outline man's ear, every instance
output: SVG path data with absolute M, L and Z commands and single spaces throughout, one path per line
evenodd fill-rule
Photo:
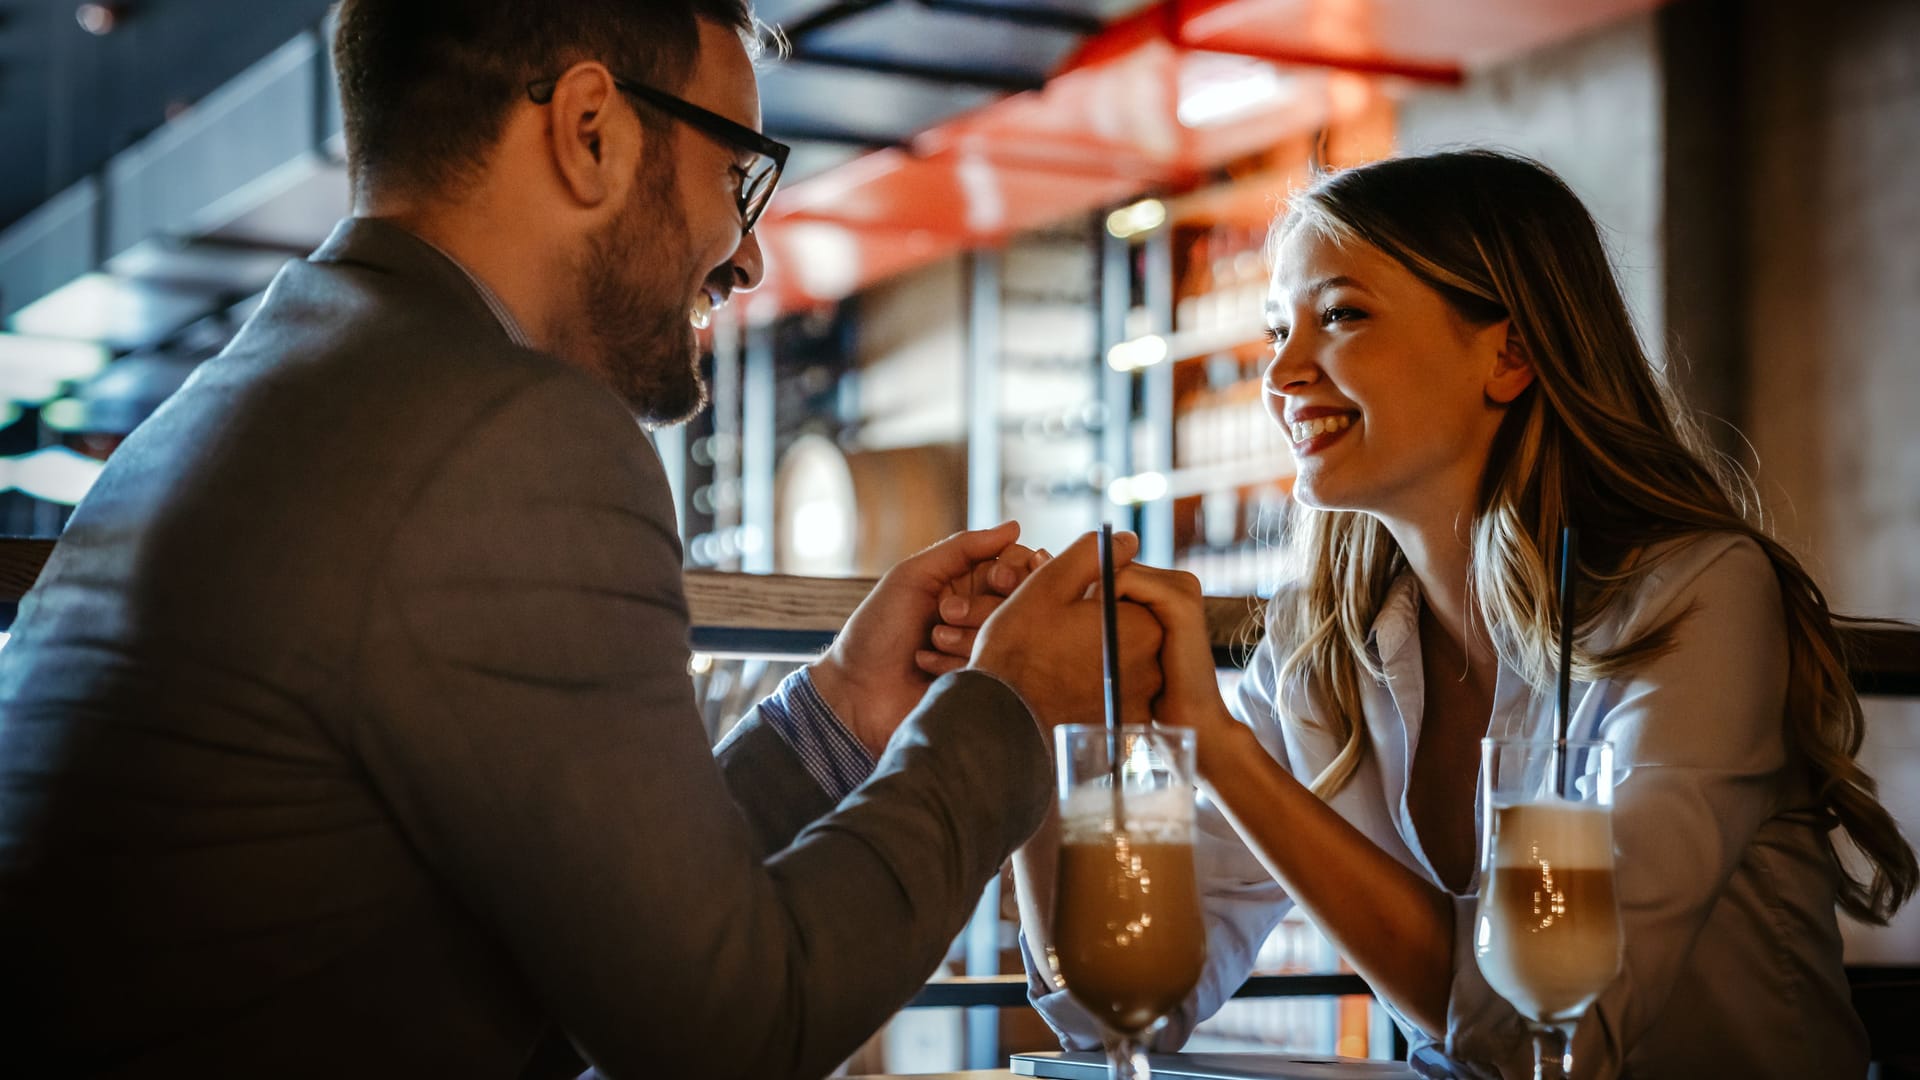
M 624 185 L 635 175 L 641 127 L 628 112 L 614 107 L 620 93 L 606 67 L 591 61 L 573 65 L 557 80 L 549 110 L 548 146 L 557 174 L 564 186 L 583 207 L 592 208 L 625 198 Z
M 1506 319 L 1504 341 L 1499 350 L 1485 386 L 1485 393 L 1490 401 L 1499 405 L 1512 404 L 1535 380 L 1535 370 L 1526 343 L 1511 319 Z

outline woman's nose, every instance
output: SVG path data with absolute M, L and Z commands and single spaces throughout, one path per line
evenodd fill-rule
M 1273 356 L 1263 374 L 1263 387 L 1269 396 L 1286 396 L 1294 394 L 1309 386 L 1319 378 L 1318 368 L 1307 355 L 1307 350 L 1290 340 L 1284 340 L 1276 345 Z

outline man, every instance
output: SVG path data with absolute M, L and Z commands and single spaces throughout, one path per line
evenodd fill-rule
M 6 1061 L 29 1076 L 568 1076 L 585 1059 L 610 1076 L 801 1077 L 825 1074 L 930 974 L 988 878 L 1038 822 L 1048 797 L 1047 752 L 1034 720 L 1097 713 L 1097 606 L 1082 599 L 1095 571 L 1085 542 L 1040 569 L 1003 605 L 983 594 L 949 621 L 980 629 L 971 669 L 928 680 L 941 656 L 922 652 L 939 603 L 966 604 L 975 581 L 1027 570 L 1011 528 L 960 535 L 890 572 L 827 655 L 760 707 L 714 758 L 693 710 L 675 526 L 661 466 L 636 424 L 684 418 L 702 402 L 691 326 L 762 274 L 751 226 L 771 187 L 740 0 L 346 0 L 337 46 L 357 211 L 309 261 L 289 266 L 234 343 L 125 443 L 72 523 L 0 655 L 0 979 Z M 1144 661 L 1158 638 L 1150 619 L 1134 610 L 1128 636 Z M 1139 698 L 1158 680 L 1148 663 L 1129 684 Z

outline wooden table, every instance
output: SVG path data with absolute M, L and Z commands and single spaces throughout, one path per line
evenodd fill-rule
M 1006 1070 L 979 1070 L 971 1071 L 930 1074 L 872 1074 L 846 1078 L 846 1080 L 1022 1080 L 1016 1074 Z
M 1316 1080 L 1415 1080 L 1415 1075 L 1405 1063 L 1331 1057 L 1308 1053 L 1215 1053 L 1154 1054 L 1151 1058 L 1155 1078 L 1237 1076 L 1301 1077 Z M 1004 1069 L 940 1074 L 869 1076 L 857 1080 L 1000 1080 L 1024 1075 Z M 1078 1053 L 1062 1055 L 1089 1062 L 1100 1060 L 1096 1054 Z

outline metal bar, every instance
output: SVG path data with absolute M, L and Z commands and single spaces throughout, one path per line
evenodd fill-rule
M 891 2 L 891 0 L 841 0 L 841 2 L 831 4 L 812 15 L 782 26 L 779 30 L 791 41 L 797 43 L 799 38 L 838 23 L 846 19 Z
M 988 882 L 965 932 L 965 966 L 969 978 L 999 977 L 1000 905 L 1000 878 L 996 876 Z M 997 1007 L 979 1004 L 968 1008 L 966 1016 L 966 1068 L 971 1069 L 992 1069 L 1001 1064 L 998 1058 L 999 1017 Z
M 1314 67 L 1374 76 L 1389 76 L 1438 86 L 1457 87 L 1465 83 L 1465 71 L 1459 64 L 1427 62 L 1389 57 L 1356 55 L 1321 50 L 1265 45 L 1235 45 L 1230 38 L 1217 38 L 1199 42 L 1186 41 L 1184 37 L 1174 43 L 1180 47 L 1252 58 L 1290 66 Z
M 691 540 L 687 527 L 687 439 L 684 425 L 674 424 L 653 429 L 649 434 L 667 477 L 673 507 L 676 533 L 683 546 Z
M 814 48 L 796 49 L 788 62 L 845 69 L 904 78 L 946 86 L 970 87 L 1013 93 L 1042 89 L 1046 81 L 1044 75 L 1027 75 L 912 63 L 823 51 Z
M 282 255 L 291 258 L 304 258 L 314 250 L 311 245 L 235 236 L 209 235 L 188 236 L 174 235 L 160 237 L 169 247 L 179 250 L 194 248 L 240 254 L 257 254 Z
M 1236 43 L 1233 32 L 1204 34 L 1204 24 L 1216 9 L 1231 5 L 1236 0 L 1166 0 L 1104 26 L 1056 69 L 1054 77 L 1107 61 L 1154 41 L 1162 41 L 1176 49 L 1226 53 L 1256 58 L 1283 64 L 1328 68 L 1366 74 L 1392 76 L 1420 82 L 1456 86 L 1464 82 L 1464 72 L 1460 65 L 1383 56 L 1372 56 L 1256 41 Z M 1190 33 L 1195 26 L 1203 28 L 1200 37 Z
M 1084 36 L 1099 32 L 1105 24 L 1098 17 L 1081 12 L 1041 6 L 1014 6 L 971 0 L 917 0 L 920 5 L 930 10 L 999 22 L 1034 29 L 1055 30 Z
M 999 523 L 1003 511 L 1001 494 L 1004 477 L 1000 431 L 1001 412 L 998 363 L 1001 346 L 1001 312 L 1002 254 L 995 249 L 979 249 L 968 253 L 967 331 L 966 336 L 968 443 L 967 452 L 968 528 L 981 529 Z
M 330 97 L 335 91 L 335 77 L 330 61 L 334 32 L 337 28 L 337 8 L 330 7 L 320 23 L 312 27 L 311 31 L 316 51 L 316 58 L 312 69 L 313 83 L 313 102 L 310 117 L 310 135 L 312 152 L 322 160 L 327 160 L 327 143 L 330 138 L 328 108 Z
M 743 354 L 740 327 L 734 319 L 721 319 L 712 325 L 713 375 L 711 381 L 713 435 L 710 442 L 713 464 L 710 494 L 713 506 L 713 531 L 720 534 L 740 523 L 739 495 L 743 383 Z
M 777 435 L 775 359 L 771 324 L 749 326 L 745 333 L 741 462 L 742 502 L 742 569 L 751 573 L 764 573 L 774 570 L 776 441 Z
M 1143 371 L 1143 419 L 1150 436 L 1149 460 L 1135 463 L 1135 471 L 1153 471 L 1166 475 L 1173 470 L 1174 391 L 1173 364 L 1157 364 Z M 1173 326 L 1174 290 L 1171 229 L 1160 229 L 1148 234 L 1144 247 L 1146 263 L 1143 274 L 1146 306 L 1149 317 L 1149 332 L 1164 335 L 1170 334 Z M 1174 554 L 1174 500 L 1170 496 L 1141 506 L 1141 561 L 1157 566 L 1171 566 Z
M 1358 974 L 1300 974 L 1251 976 L 1233 995 L 1237 998 L 1263 998 L 1372 995 L 1371 987 Z
M 813 126 L 792 124 L 777 120 L 766 125 L 768 135 L 784 142 L 811 142 L 854 147 L 869 150 L 895 149 L 906 150 L 911 147 L 907 138 L 891 138 L 847 130 Z
M 1016 1008 L 1028 1005 L 1026 975 L 1008 974 L 983 977 L 973 976 L 926 983 L 905 1008 L 965 1007 L 970 1008 Z M 1372 996 L 1372 990 L 1361 976 L 1350 974 L 1252 975 L 1234 994 L 1234 998 L 1270 998 L 1340 996 Z
M 1104 226 L 1104 215 L 1096 215 L 1098 254 L 1098 320 L 1096 361 L 1099 366 L 1103 400 L 1107 414 L 1100 438 L 1100 460 L 1107 482 L 1132 472 L 1130 457 L 1134 374 L 1115 370 L 1105 360 L 1110 349 L 1125 338 L 1125 321 L 1131 302 L 1130 246 L 1125 239 L 1112 235 Z M 1103 491 L 1100 496 L 1103 520 L 1111 518 L 1130 531 L 1139 527 L 1132 509 L 1110 506 Z
M 804 661 L 809 662 L 818 658 L 832 643 L 836 635 L 831 631 L 801 630 L 774 630 L 746 627 L 696 625 L 690 629 L 689 644 L 691 651 L 719 657 L 730 657 Z
M 967 254 L 966 339 L 968 441 L 967 452 L 967 527 L 977 529 L 995 524 L 1002 518 L 1003 457 L 1000 430 L 1001 414 L 999 364 L 1002 333 L 1002 254 L 995 249 L 977 249 Z M 965 932 L 967 973 L 977 978 L 998 975 L 999 878 L 990 882 Z M 968 1010 L 966 1030 L 968 1068 L 992 1068 L 996 1063 L 999 1018 L 994 1010 L 985 1006 Z

